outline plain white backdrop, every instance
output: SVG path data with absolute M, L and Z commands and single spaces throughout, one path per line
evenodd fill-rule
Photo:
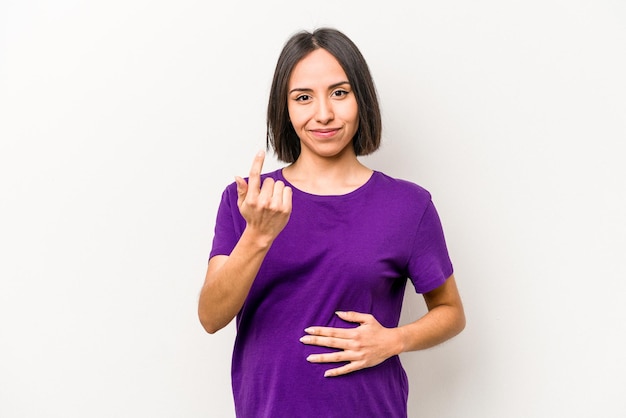
M 384 136 L 381 151 L 363 160 L 372 168 L 419 183 L 432 193 L 442 219 L 469 323 L 462 335 L 434 349 L 402 355 L 410 380 L 409 416 L 430 418 L 621 417 L 626 415 L 625 319 L 626 184 L 626 3 L 620 0 L 434 1 L 392 2 L 366 1 L 242 1 L 230 2 L 118 0 L 110 1 L 0 1 L 0 417 L 7 418 L 233 417 L 229 370 L 234 324 L 212 336 L 204 333 L 196 317 L 197 295 L 202 285 L 220 191 L 238 175 L 246 175 L 254 153 L 264 146 L 266 100 L 276 59 L 285 39 L 298 30 L 333 25 L 355 40 L 371 66 L 383 108 Z M 402 321 L 412 320 L 424 312 L 423 302 L 409 287 Z M 265 170 L 281 166 L 270 158 Z

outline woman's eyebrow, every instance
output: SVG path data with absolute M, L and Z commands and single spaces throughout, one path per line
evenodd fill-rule
M 290 94 L 294 92 L 310 92 L 314 89 L 308 88 L 295 88 L 291 90 L 290 89 L 289 94 Z M 333 84 L 328 87 L 329 91 L 330 90 L 345 84 L 346 84 L 350 85 L 348 81 L 342 81 Z

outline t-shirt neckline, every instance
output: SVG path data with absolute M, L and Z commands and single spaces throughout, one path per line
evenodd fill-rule
M 338 200 L 349 199 L 359 195 L 369 188 L 379 174 L 377 170 L 372 170 L 372 173 L 366 182 L 350 192 L 343 194 L 322 195 L 310 193 L 302 190 L 290 183 L 283 175 L 283 169 L 279 169 L 277 172 L 277 177 L 293 190 L 294 194 L 298 194 L 314 200 Z

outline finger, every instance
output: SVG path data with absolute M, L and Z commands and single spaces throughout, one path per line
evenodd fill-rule
M 312 336 L 334 337 L 347 339 L 348 338 L 353 338 L 354 334 L 353 328 L 344 328 L 322 327 L 310 327 L 303 330 L 308 334 Z
M 264 203 L 271 202 L 274 191 L 275 183 L 274 179 L 270 177 L 266 177 L 263 182 L 260 189 L 259 196 L 259 200 Z
M 353 340 L 349 339 L 332 337 L 327 337 L 313 336 L 309 335 L 307 336 L 303 336 L 300 340 L 303 344 L 312 345 L 323 347 L 334 348 L 343 350 L 352 349 L 358 349 L 359 347 L 358 343 Z
M 282 208 L 283 204 L 283 193 L 285 185 L 281 180 L 276 180 L 273 186 L 271 206 L 275 209 Z
M 287 186 L 285 186 L 282 192 L 282 203 L 285 209 L 288 213 L 291 213 L 292 209 L 292 198 L 293 192 L 291 187 Z
M 336 313 L 339 317 L 345 321 L 354 323 L 358 323 L 362 324 L 367 323 L 372 319 L 372 315 L 368 314 L 350 311 L 345 312 L 343 311 L 337 311 Z
M 324 376 L 325 377 L 334 377 L 347 374 L 361 369 L 361 367 L 360 367 L 353 362 L 352 362 L 343 366 L 325 371 Z
M 248 182 L 248 189 L 254 193 L 258 192 L 260 190 L 261 182 L 260 177 L 265 156 L 265 152 L 261 150 L 255 156 L 250 170 Z
M 248 185 L 244 179 L 236 175 L 235 180 L 237 187 L 238 200 L 238 204 L 240 207 L 243 201 L 244 201 L 247 194 L 248 186 Z
M 355 354 L 349 351 L 340 351 L 336 352 L 320 354 L 312 354 L 307 357 L 306 360 L 311 363 L 329 363 L 350 362 L 360 360 Z

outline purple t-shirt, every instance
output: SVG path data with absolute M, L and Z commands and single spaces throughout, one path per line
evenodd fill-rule
M 355 327 L 338 318 L 335 311 L 353 311 L 372 314 L 384 327 L 397 327 L 406 283 L 409 278 L 419 294 L 430 291 L 441 285 L 453 272 L 440 221 L 428 192 L 419 186 L 376 171 L 363 186 L 345 195 L 333 196 L 312 195 L 293 187 L 293 209 L 288 223 L 270 248 L 236 321 L 237 332 L 232 361 L 232 383 L 237 417 L 290 417 L 406 417 L 408 388 L 407 378 L 398 356 L 391 357 L 379 365 L 338 377 L 324 378 L 324 371 L 340 365 L 308 363 L 306 359 L 309 354 L 328 352 L 332 349 L 302 344 L 299 340 L 308 326 Z M 247 225 L 238 210 L 236 185 L 232 183 L 224 191 L 218 212 L 211 256 L 230 254 Z M 281 170 L 262 175 L 285 181 Z

